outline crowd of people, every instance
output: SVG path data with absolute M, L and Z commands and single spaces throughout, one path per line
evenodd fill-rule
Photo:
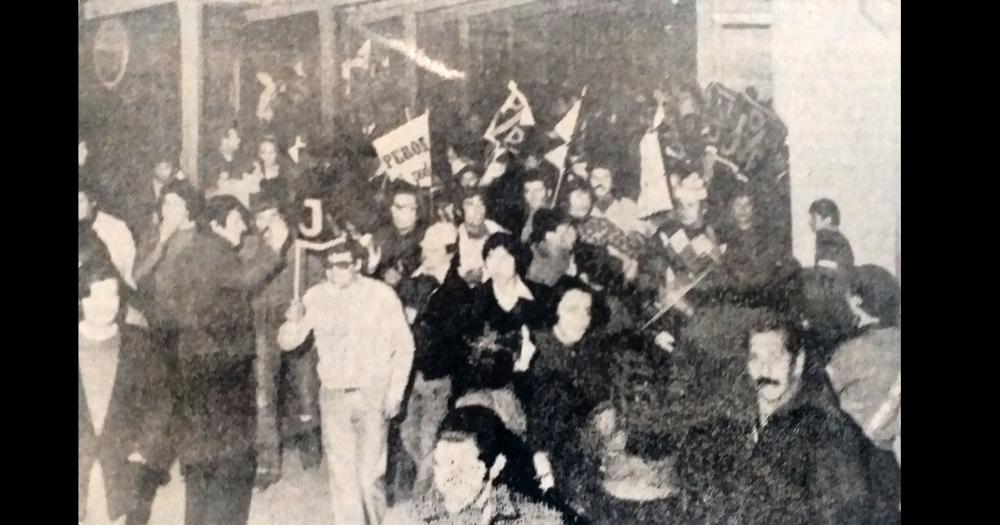
M 86 136 L 80 143 L 79 232 L 80 523 L 148 523 L 153 502 L 176 460 L 184 477 L 187 525 L 246 524 L 254 489 L 281 483 L 282 460 L 295 452 L 305 467 L 327 469 L 334 522 L 340 525 L 547 523 L 892 524 L 900 520 L 900 284 L 883 268 L 855 264 L 836 203 L 820 198 L 808 210 L 816 237 L 816 259 L 807 267 L 792 258 L 761 211 L 764 170 L 712 169 L 693 93 L 678 92 L 662 134 L 670 189 L 669 211 L 641 216 L 635 201 L 619 191 L 620 165 L 599 151 L 572 150 L 563 170 L 545 161 L 541 134 L 493 156 L 479 136 L 452 147 L 458 168 L 437 176 L 432 190 L 374 176 L 378 161 L 366 144 L 341 134 L 324 144 L 304 132 L 260 136 L 248 154 L 238 125 L 217 133 L 218 147 L 201 163 L 200 188 L 178 169 L 175 152 L 152 154 L 141 193 L 112 196 L 89 168 Z M 106 204 L 116 199 L 129 202 L 117 218 Z

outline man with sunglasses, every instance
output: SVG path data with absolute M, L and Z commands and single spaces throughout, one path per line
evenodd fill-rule
M 413 361 L 414 343 L 403 307 L 394 290 L 384 283 L 361 274 L 365 251 L 358 242 L 348 239 L 331 247 L 324 257 L 326 281 L 311 287 L 300 301 L 293 302 L 278 333 L 278 345 L 287 351 L 298 348 L 312 332 L 318 354 L 317 370 L 321 384 L 319 400 L 323 443 L 330 472 L 330 490 L 336 523 L 379 523 L 385 510 L 385 493 L 382 481 L 386 468 L 389 423 L 399 412 Z

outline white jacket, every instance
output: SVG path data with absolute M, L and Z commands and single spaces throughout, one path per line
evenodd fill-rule
M 136 255 L 136 245 L 132 234 L 125 222 L 102 211 L 97 211 L 93 225 L 93 229 L 98 237 L 106 246 L 113 264 L 127 284 L 134 289 L 136 285 L 133 278 L 133 271 Z
M 356 281 L 344 289 L 325 281 L 310 288 L 303 297 L 305 316 L 299 323 L 285 322 L 278 331 L 278 343 L 283 350 L 291 350 L 302 344 L 312 331 L 319 358 L 317 368 L 322 387 L 326 389 L 358 389 L 371 396 L 382 396 L 383 406 L 391 415 L 398 411 L 412 367 L 414 351 L 414 341 L 401 303 L 394 290 L 383 282 L 359 275 Z

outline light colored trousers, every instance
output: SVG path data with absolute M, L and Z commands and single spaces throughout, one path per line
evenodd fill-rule
M 384 481 L 387 459 L 388 424 L 381 412 L 383 392 L 368 392 L 361 390 L 339 390 L 321 389 L 319 403 L 321 415 L 323 445 L 328 464 L 334 525 L 379 525 L 386 508 Z
M 99 461 L 94 461 L 90 473 L 87 496 L 86 518 L 80 523 L 83 525 L 122 525 L 125 521 L 125 516 L 121 516 L 116 521 L 111 521 L 108 516 L 106 493 L 102 466 Z
M 410 496 L 415 499 L 423 495 L 430 489 L 433 469 L 432 456 L 438 429 L 447 414 L 447 404 L 451 389 L 451 380 L 447 377 L 431 380 L 425 380 L 423 374 L 418 371 L 415 377 L 413 387 L 408 401 L 406 418 L 401 425 L 400 431 L 402 444 L 416 464 L 416 474 Z

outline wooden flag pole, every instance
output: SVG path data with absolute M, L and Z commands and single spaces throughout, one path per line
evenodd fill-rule
M 549 208 L 555 208 L 558 198 L 560 190 L 562 183 L 566 176 L 565 160 L 564 165 L 560 175 L 557 182 Z M 568 158 L 568 152 L 567 155 Z
M 643 331 L 664 315 L 674 306 L 679 303 L 681 299 L 707 276 L 711 272 L 712 268 L 710 267 L 703 272 L 691 283 L 683 287 L 681 293 L 678 295 L 676 300 L 670 302 L 660 310 L 648 321 L 639 329 Z
M 299 301 L 301 296 L 300 294 L 301 290 L 301 246 L 298 240 L 294 240 L 294 276 L 293 280 L 294 296 L 294 301 Z
M 337 244 L 344 242 L 349 235 L 345 232 L 343 235 L 330 241 L 323 243 L 307 241 L 302 239 L 298 239 L 294 241 L 295 253 L 293 284 L 293 290 L 294 300 L 298 301 L 301 297 L 302 265 L 302 252 L 307 249 L 318 251 L 325 250 Z

